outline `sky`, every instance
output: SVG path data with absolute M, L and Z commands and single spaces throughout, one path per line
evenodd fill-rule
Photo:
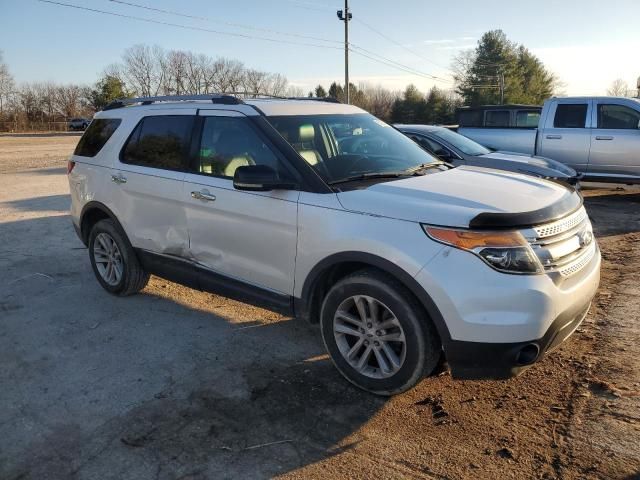
M 337 19 L 336 10 L 345 7 L 342 0 L 143 0 L 55 0 L 68 4 L 200 29 L 196 30 L 80 10 L 35 0 L 0 0 L 0 49 L 16 81 L 43 81 L 93 83 L 107 65 L 118 62 L 125 48 L 141 43 L 237 59 L 249 67 L 284 74 L 291 84 L 309 90 L 319 83 L 328 86 L 331 81 L 344 81 L 344 24 Z M 451 88 L 451 63 L 454 56 L 466 49 L 473 49 L 483 32 L 500 27 L 511 40 L 529 47 L 563 83 L 562 93 L 569 95 L 603 95 L 614 80 L 621 78 L 634 88 L 640 73 L 640 0 L 481 0 L 436 1 L 432 0 L 349 0 L 354 20 L 350 24 L 350 40 L 361 53 L 371 57 L 372 53 L 424 74 L 419 75 L 352 53 L 350 63 L 351 80 L 400 90 L 412 82 L 424 92 L 432 86 Z M 133 3 L 199 18 L 188 18 L 134 7 L 124 3 Z M 286 42 L 280 43 L 247 36 L 268 38 Z M 244 35 L 236 36 L 215 33 L 210 30 Z

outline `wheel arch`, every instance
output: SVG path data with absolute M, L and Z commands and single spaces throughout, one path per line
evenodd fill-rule
M 414 295 L 434 323 L 444 347 L 451 339 L 448 328 L 440 311 L 431 297 L 410 274 L 392 262 L 382 257 L 369 253 L 353 251 L 334 254 L 320 261 L 312 268 L 303 285 L 300 298 L 294 298 L 294 310 L 297 317 L 306 319 L 312 323 L 318 323 L 320 307 L 325 294 L 333 283 L 343 277 L 358 270 L 365 268 L 373 268 L 390 276 L 401 283 Z
M 83 208 L 80 215 L 80 234 L 82 242 L 87 246 L 88 246 L 91 229 L 98 221 L 105 219 L 111 219 L 116 225 L 125 235 L 128 242 L 128 237 L 124 229 L 113 212 L 108 207 L 101 203 L 96 201 L 90 201 Z

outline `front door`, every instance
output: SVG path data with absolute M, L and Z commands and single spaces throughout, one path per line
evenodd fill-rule
M 233 174 L 239 166 L 264 164 L 284 173 L 286 168 L 283 160 L 248 117 L 238 112 L 217 110 L 200 110 L 202 124 L 200 144 L 190 171 L 186 174 L 183 194 L 188 222 L 191 256 L 198 264 L 218 274 L 281 294 L 292 295 L 297 239 L 297 213 L 299 192 L 284 190 L 265 192 L 252 192 L 236 190 L 233 186 Z
M 629 176 L 635 179 L 640 178 L 640 103 L 635 109 L 628 105 L 623 105 L 621 100 L 598 100 L 594 115 L 594 122 L 595 128 L 592 129 L 591 148 L 588 175 L 596 177 L 624 177 Z

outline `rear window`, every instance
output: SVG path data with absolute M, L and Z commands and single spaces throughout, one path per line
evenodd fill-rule
M 588 105 L 586 104 L 560 104 L 557 106 L 554 120 L 554 128 L 585 128 L 586 117 L 587 115 Z
M 97 155 L 121 123 L 121 119 L 95 119 L 87 129 L 81 138 L 74 152 L 74 155 L 86 157 L 93 157 Z
M 122 152 L 121 159 L 124 163 L 169 170 L 182 170 L 186 168 L 193 123 L 193 116 L 185 115 L 168 115 L 166 116 L 152 116 L 143 118 L 130 137 Z
M 510 123 L 510 112 L 507 110 L 496 110 L 492 111 L 487 111 L 485 115 L 485 127 L 509 127 Z

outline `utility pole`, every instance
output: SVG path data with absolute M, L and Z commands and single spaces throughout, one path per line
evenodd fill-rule
M 345 29 L 345 86 L 344 90 L 345 94 L 346 102 L 348 105 L 350 103 L 349 74 L 349 51 L 348 28 L 348 22 L 352 19 L 352 15 L 349 10 L 348 4 L 348 0 L 345 0 L 345 5 L 344 10 L 338 10 L 337 13 L 339 20 L 344 21 Z
M 503 72 L 500 72 L 499 75 L 500 98 L 500 104 L 503 105 L 504 103 L 505 78 Z

